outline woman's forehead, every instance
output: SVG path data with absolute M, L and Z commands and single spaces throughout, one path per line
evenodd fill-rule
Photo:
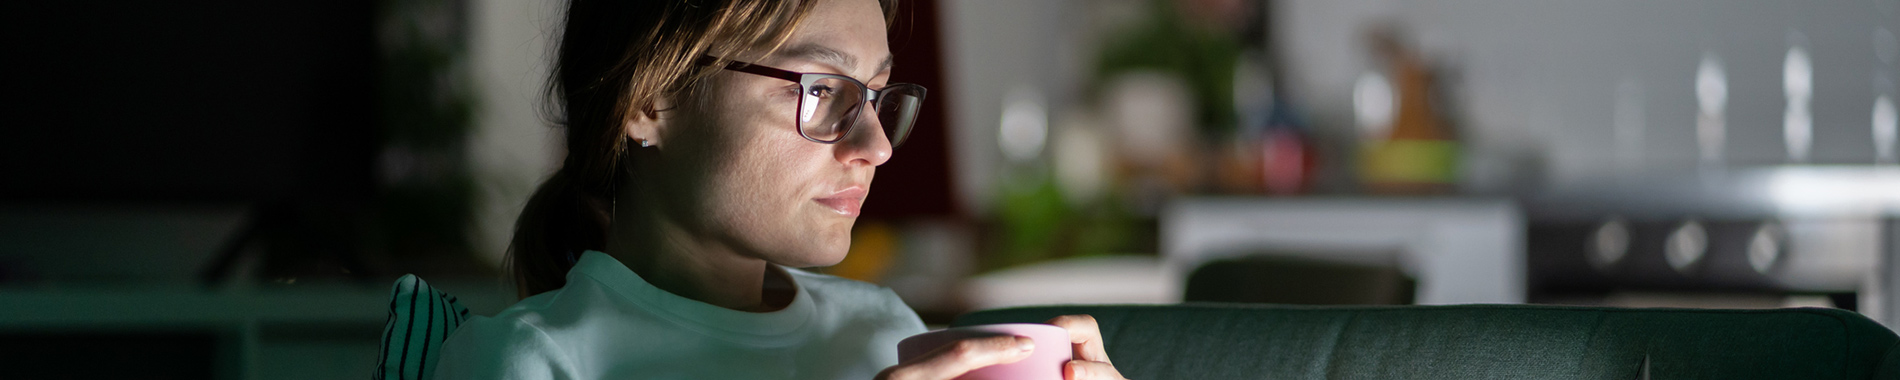
M 842 69 L 854 69 L 866 67 L 860 65 L 867 62 L 873 62 L 871 72 L 883 72 L 889 70 L 893 62 L 893 57 L 887 51 L 882 57 L 874 58 L 878 61 L 868 61 L 857 55 L 820 43 L 804 43 L 786 47 L 775 53 L 780 59 L 807 61 L 836 67 Z
M 886 37 L 885 20 L 881 5 L 875 0 L 824 0 L 817 3 L 805 22 L 793 34 L 786 45 L 774 54 L 775 58 L 800 60 L 832 66 L 856 73 L 874 74 L 888 70 L 891 56 Z

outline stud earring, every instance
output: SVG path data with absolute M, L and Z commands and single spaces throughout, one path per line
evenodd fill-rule
M 653 144 L 649 141 L 651 140 L 649 140 L 643 139 L 639 140 L 640 145 L 642 148 L 651 147 L 652 145 Z

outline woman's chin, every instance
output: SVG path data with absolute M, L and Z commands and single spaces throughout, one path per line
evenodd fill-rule
M 843 261 L 845 255 L 841 250 L 838 254 L 820 254 L 806 255 L 790 260 L 785 260 L 775 263 L 786 267 L 801 268 L 824 267 L 833 266 Z
M 821 242 L 797 251 L 781 256 L 781 260 L 771 260 L 775 263 L 784 266 L 798 268 L 823 267 L 836 265 L 844 260 L 849 250 L 850 242 L 848 234 L 842 234 L 842 237 L 830 242 Z

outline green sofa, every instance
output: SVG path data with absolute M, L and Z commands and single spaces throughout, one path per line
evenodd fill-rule
M 1377 307 L 1238 304 L 1187 304 L 1143 306 L 1043 306 L 979 311 L 959 317 L 953 326 L 1017 322 L 1039 322 L 1063 314 L 1090 314 L 1098 319 L 1109 353 L 1126 378 L 1146 380 L 1175 379 L 1639 379 L 1647 372 L 1650 379 L 1900 379 L 1900 340 L 1892 331 L 1856 313 L 1832 309 L 1722 310 L 1600 308 L 1529 305 L 1388 306 Z

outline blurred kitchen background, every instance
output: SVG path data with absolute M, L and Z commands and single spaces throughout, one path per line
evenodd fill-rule
M 933 94 L 916 134 L 879 173 L 846 262 L 819 271 L 889 285 L 933 325 L 975 309 L 1046 303 L 1262 302 L 1300 304 L 1530 303 L 1646 307 L 1842 307 L 1900 327 L 1900 172 L 1895 109 L 1900 0 L 1616 0 L 1579 2 L 1340 0 L 905 0 L 891 36 L 897 80 L 925 84 Z M 520 207 L 562 154 L 540 108 L 549 39 L 560 19 L 557 1 L 453 0 L 139 2 L 91 0 L 0 4 L 9 75 L 0 91 L 0 364 L 0 376 L 285 379 L 368 377 L 395 277 L 414 272 L 486 315 L 514 302 L 499 265 Z

